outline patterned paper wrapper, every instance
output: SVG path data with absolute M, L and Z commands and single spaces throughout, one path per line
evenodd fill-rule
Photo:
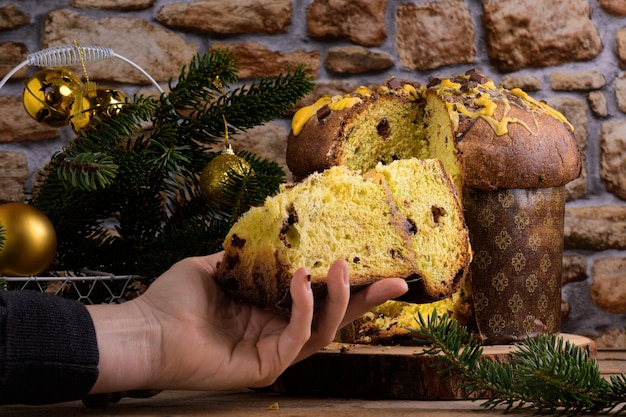
M 560 328 L 561 280 L 565 194 L 564 187 L 531 189 L 507 189 L 495 191 L 466 190 L 464 197 L 465 214 L 474 255 L 470 268 L 470 276 L 476 323 L 480 335 L 486 344 L 509 344 L 541 333 L 548 334 L 558 333 Z

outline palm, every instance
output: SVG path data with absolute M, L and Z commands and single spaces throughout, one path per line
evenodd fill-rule
M 225 389 L 268 385 L 291 364 L 317 351 L 331 341 L 337 329 L 379 303 L 402 294 L 407 289 L 402 280 L 389 280 L 375 284 L 378 291 L 370 291 L 373 286 L 359 293 L 349 305 L 349 290 L 341 275 L 347 273 L 347 266 L 339 261 L 330 268 L 328 277 L 329 295 L 324 306 L 313 320 L 313 298 L 306 284 L 306 273 L 302 268 L 293 276 L 291 292 L 294 301 L 290 320 L 273 313 L 229 298 L 219 288 L 213 278 L 216 263 L 221 259 L 222 253 L 205 257 L 191 258 L 177 264 L 152 284 L 147 292 L 135 301 L 159 322 L 162 333 L 161 375 L 166 376 L 163 387 L 185 389 Z

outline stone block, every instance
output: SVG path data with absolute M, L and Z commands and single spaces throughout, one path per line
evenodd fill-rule
M 4 42 L 0 44 L 0 77 L 4 77 L 12 70 L 26 59 L 28 52 L 26 45 L 19 42 Z M 11 79 L 23 79 L 27 76 L 28 68 L 24 67 L 13 75 Z
M 156 0 L 71 0 L 69 5 L 74 8 L 91 9 L 97 9 L 121 11 L 134 11 L 147 9 L 153 6 Z
M 68 9 L 59 9 L 48 12 L 44 21 L 42 42 L 43 48 L 55 46 L 72 45 L 75 39 L 86 45 L 97 45 L 113 49 L 118 54 L 131 60 L 141 67 L 159 82 L 168 82 L 170 78 L 178 76 L 183 65 L 188 64 L 197 52 L 197 46 L 187 42 L 179 34 L 159 28 L 143 19 L 128 17 L 107 17 L 100 19 L 94 19 Z M 114 82 L 146 85 L 150 83 L 146 77 L 127 63 L 115 58 L 87 65 L 89 78 L 97 82 Z M 82 70 L 78 66 L 75 71 L 82 75 Z
M 585 61 L 596 57 L 602 49 L 603 45 L 599 32 L 590 17 L 590 6 L 587 0 L 554 1 L 550 0 L 488 0 L 483 3 L 482 21 L 485 30 L 489 57 L 493 65 L 501 71 L 508 72 L 530 67 L 535 68 L 554 66 L 577 61 Z
M 375 52 L 363 47 L 336 47 L 328 49 L 324 62 L 326 68 L 330 71 L 343 74 L 355 74 L 371 72 L 383 70 L 391 67 L 395 64 L 392 59 L 388 54 L 380 52 Z
M 474 28 L 470 12 L 464 1 L 454 0 L 444 0 L 435 2 L 417 3 L 405 3 L 398 5 L 396 13 L 397 26 L 396 39 L 397 53 L 403 67 L 413 70 L 422 70 L 438 68 L 445 65 L 473 63 L 475 58 Z
M 21 97 L 0 97 L 0 113 L 3 117 L 0 117 L 0 143 L 17 142 L 31 142 L 52 139 L 59 137 L 59 129 L 38 122 L 29 116 L 23 106 Z
M 583 72 L 569 73 L 557 72 L 553 72 L 550 77 L 550 87 L 554 90 L 570 91 L 579 90 L 595 90 L 603 88 L 606 83 L 604 76 L 597 71 L 587 71 Z
M 590 297 L 594 304 L 602 310 L 611 313 L 621 314 L 626 312 L 626 258 L 607 257 L 605 258 L 599 258 L 594 261 L 591 268 L 593 282 L 589 288 Z
M 626 120 L 620 119 L 602 123 L 600 131 L 600 139 L 601 159 L 600 164 L 601 170 L 600 174 L 607 190 L 622 199 L 626 199 L 626 155 L 623 150 L 626 149 Z
M 537 76 L 531 75 L 506 75 L 502 77 L 500 84 L 507 89 L 520 88 L 525 91 L 538 91 L 542 89 L 542 83 L 541 79 Z
M 595 116 L 603 118 L 608 116 L 609 114 L 607 100 L 604 92 L 598 91 L 593 91 L 588 94 L 587 100 L 591 109 Z
M 181 2 L 162 5 L 156 15 L 156 20 L 168 27 L 183 30 L 211 34 L 230 34 L 263 33 L 275 34 L 286 33 L 288 27 L 291 22 L 292 9 L 291 0 L 266 0 L 262 1 L 250 0 L 202 0 L 204 1 Z
M 263 77 L 273 77 L 282 73 L 286 73 L 288 69 L 292 69 L 300 65 L 304 65 L 309 68 L 315 77 L 317 77 L 321 63 L 321 58 L 318 50 L 309 52 L 301 50 L 291 52 L 273 51 L 264 45 L 255 42 L 233 43 L 221 42 L 217 41 L 211 45 L 211 50 L 220 49 L 229 49 L 234 55 L 239 67 L 239 75 L 241 79 Z
M 30 23 L 30 16 L 25 12 L 20 9 L 14 4 L 9 4 L 5 6 L 0 8 L 0 31 L 9 30 L 21 27 L 26 25 Z
M 385 15 L 387 0 L 314 0 L 307 8 L 306 14 L 307 32 L 308 36 L 315 38 L 341 38 L 362 46 L 379 46 L 384 42 L 387 36 L 385 21 Z
M 597 251 L 601 251 L 611 249 L 626 249 L 626 206 L 618 206 L 605 205 L 601 206 L 575 207 L 565 207 L 564 232 L 564 247 L 567 249 L 583 249 Z
M 24 201 L 24 185 L 28 176 L 28 169 L 26 155 L 21 152 L 3 152 L 0 152 L 0 184 L 3 184 L 0 188 L 0 202 L 19 201 Z

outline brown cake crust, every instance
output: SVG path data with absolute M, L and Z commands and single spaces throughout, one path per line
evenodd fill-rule
M 458 140 L 457 147 L 462 168 L 464 186 L 485 191 L 508 188 L 543 188 L 560 186 L 578 177 L 581 171 L 581 161 L 575 138 L 569 126 L 558 119 L 544 113 L 531 111 L 512 103 L 506 116 L 523 121 L 530 129 L 519 123 L 508 123 L 508 134 L 498 136 L 492 127 L 483 119 L 479 118 L 471 120 L 471 126 Z M 496 119 L 500 120 L 504 115 L 503 105 L 499 105 L 495 112 Z
M 368 107 L 383 101 L 394 101 L 405 104 L 411 101 L 403 92 L 396 94 L 388 92 L 383 94 L 372 91 L 370 97 L 362 97 L 362 102 L 342 110 L 335 110 L 325 113 L 314 115 L 307 121 L 299 134 L 295 135 L 292 129 L 289 133 L 286 152 L 286 162 L 293 175 L 297 178 L 302 178 L 314 172 L 320 172 L 333 166 L 343 165 L 342 152 L 346 137 L 350 133 L 350 129 L 358 115 L 362 112 L 367 111 Z
M 468 117 L 459 113 L 457 123 L 450 122 L 450 127 L 456 140 L 457 156 L 461 171 L 463 186 L 483 190 L 492 190 L 504 188 L 543 188 L 563 185 L 579 176 L 582 164 L 577 144 L 570 125 L 558 117 L 545 106 L 540 106 L 531 98 L 521 98 L 502 88 L 493 89 L 489 87 L 482 90 L 486 94 L 493 94 L 491 101 L 497 106 L 492 117 Z M 294 176 L 301 178 L 315 171 L 321 171 L 335 165 L 343 165 L 342 150 L 355 118 L 371 104 L 371 98 L 351 108 L 332 112 L 319 121 L 314 114 L 297 135 L 289 133 L 287 151 L 287 163 Z M 463 103 L 469 111 L 477 111 L 476 96 L 471 97 L 436 84 L 422 90 L 422 99 L 413 100 L 415 106 L 423 106 L 427 100 L 439 100 L 440 111 L 447 111 L 446 104 Z M 407 99 L 400 94 L 373 94 L 374 100 L 398 100 L 404 104 Z M 505 122 L 507 133 L 497 132 L 487 120 L 498 122 L 504 119 L 512 121 Z M 428 113 L 423 123 L 428 124 Z M 460 79 L 454 78 L 453 83 Z M 467 82 L 466 78 L 459 81 Z

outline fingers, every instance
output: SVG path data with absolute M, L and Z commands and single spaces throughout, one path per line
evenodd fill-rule
M 311 325 L 313 318 L 314 303 L 310 280 L 308 272 L 305 268 L 299 268 L 294 274 L 290 284 L 290 291 L 292 299 L 292 308 L 289 323 L 280 336 L 278 350 L 280 361 L 285 368 L 294 361 L 298 353 L 307 342 L 311 335 Z
M 317 311 L 310 339 L 298 354 L 296 361 L 303 359 L 327 345 L 332 341 L 343 320 L 350 298 L 349 273 L 347 262 L 344 260 L 338 260 L 333 263 L 329 269 L 327 277 L 327 282 L 328 294 L 321 309 Z

